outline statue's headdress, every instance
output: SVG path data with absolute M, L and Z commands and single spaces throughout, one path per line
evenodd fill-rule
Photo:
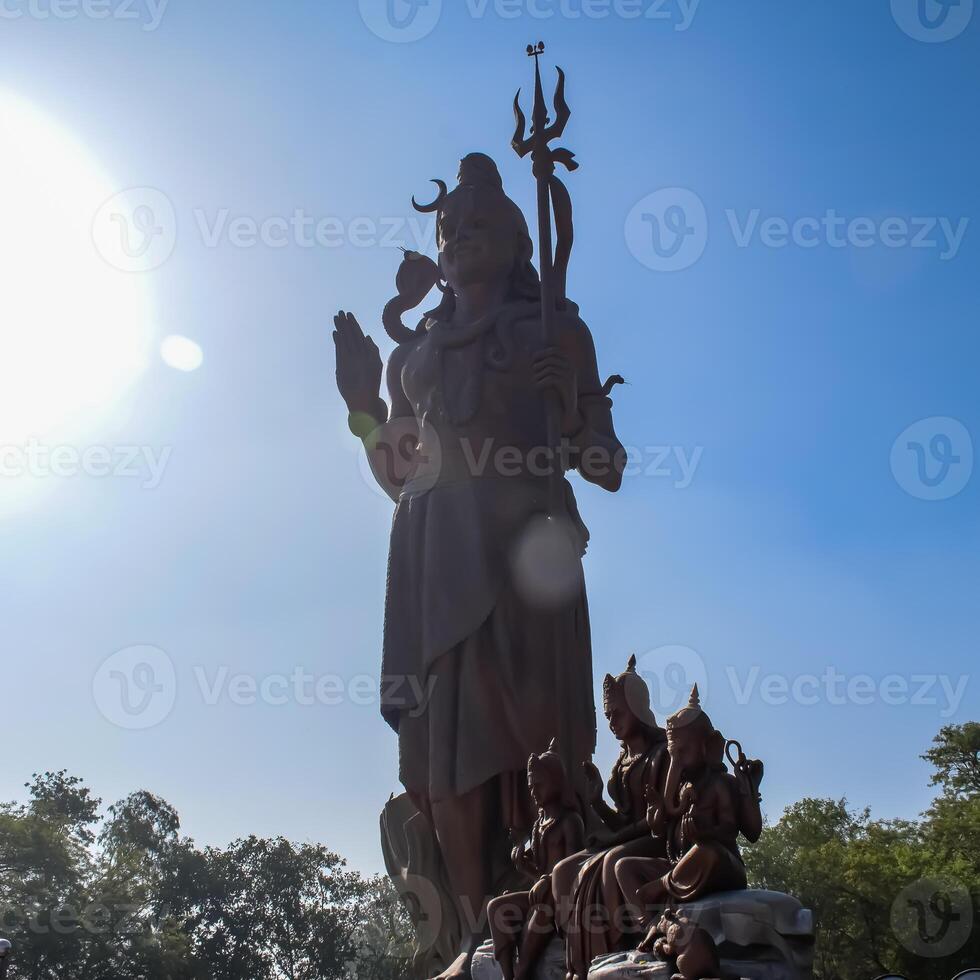
M 697 684 L 694 684 L 690 694 L 688 704 L 670 716 L 667 720 L 666 725 L 668 733 L 683 729 L 695 724 L 703 725 L 709 729 L 713 729 L 710 719 L 701 706 L 699 693 Z
M 512 277 L 511 290 L 513 299 L 534 301 L 539 298 L 540 284 L 537 272 L 531 263 L 533 244 L 525 217 L 517 204 L 506 195 L 497 165 L 491 157 L 483 153 L 473 152 L 462 158 L 459 165 L 456 188 L 450 192 L 444 180 L 432 180 L 440 190 L 434 201 L 420 205 L 413 196 L 412 201 L 414 208 L 423 213 L 436 213 L 439 222 L 451 201 L 459 195 L 469 194 L 475 191 L 489 192 L 498 199 L 499 208 L 507 214 L 513 223 L 515 231 L 522 241 L 523 248 Z M 454 301 L 450 290 L 444 296 L 443 304 L 431 314 L 438 319 L 446 314 Z
M 564 761 L 558 751 L 557 739 L 552 739 L 546 752 L 539 754 L 533 754 L 529 757 L 527 767 L 528 773 L 544 772 L 554 777 L 563 783 L 567 777 Z
M 557 739 L 552 739 L 546 751 L 540 754 L 531 754 L 528 760 L 527 769 L 529 775 L 540 773 L 552 777 L 560 788 L 560 792 L 562 803 L 565 807 L 576 808 L 578 804 L 572 784 L 568 777 L 568 770 L 560 753 Z
M 507 197 L 503 189 L 503 183 L 495 161 L 484 153 L 472 152 L 461 159 L 457 175 L 457 188 L 450 192 L 445 181 L 437 179 L 432 181 L 440 189 L 437 197 L 429 204 L 419 204 L 413 196 L 412 201 L 414 208 L 421 213 L 434 213 L 441 215 L 450 199 L 458 193 L 478 189 L 496 192 L 510 206 L 524 231 L 529 236 L 526 220 L 517 205 Z
M 616 677 L 606 673 L 603 683 L 603 705 L 606 710 L 615 698 L 622 698 L 630 712 L 644 725 L 653 729 L 658 728 L 656 718 L 650 706 L 650 695 L 648 686 L 636 670 L 636 656 L 631 654 L 625 671 Z

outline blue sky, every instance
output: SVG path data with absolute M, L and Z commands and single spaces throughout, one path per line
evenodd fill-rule
M 162 9 L 111 0 L 108 18 L 44 16 L 43 0 L 8 0 L 0 25 L 0 90 L 28 102 L 83 147 L 116 191 L 153 187 L 173 206 L 174 251 L 156 269 L 113 274 L 147 291 L 146 366 L 94 420 L 45 438 L 79 447 L 141 447 L 167 462 L 161 478 L 32 478 L 3 520 L 3 798 L 15 798 L 32 770 L 68 767 L 109 801 L 144 786 L 175 804 L 188 834 L 216 844 L 250 833 L 323 841 L 365 870 L 381 869 L 376 816 L 396 784 L 396 744 L 362 683 L 378 673 L 389 504 L 366 485 L 332 378 L 331 313 L 350 308 L 377 339 L 402 244 L 431 251 L 431 225 L 411 226 L 410 195 L 428 196 L 430 177 L 452 178 L 461 155 L 478 149 L 496 156 L 509 192 L 526 210 L 534 205 L 530 168 L 510 151 L 512 93 L 531 81 L 524 45 L 545 39 L 545 64 L 565 67 L 573 116 L 564 139 L 583 165 L 569 180 L 578 231 L 568 287 L 595 335 L 601 372 L 630 380 L 616 391 L 616 427 L 641 461 L 616 497 L 575 482 L 593 541 L 587 561 L 597 683 L 635 651 L 667 708 L 698 678 L 715 724 L 767 763 L 763 803 L 771 818 L 802 795 L 844 797 L 883 816 L 914 816 L 931 798 L 922 753 L 941 724 L 978 718 L 980 479 L 972 470 L 971 443 L 980 433 L 977 266 L 980 156 L 974 100 L 980 78 L 980 20 L 968 2 L 948 11 L 949 40 L 931 41 L 913 2 L 733 3 L 433 2 L 415 12 L 416 40 L 384 38 L 382 4 L 173 0 Z M 156 726 L 135 730 L 116 725 L 98 691 L 112 653 L 147 644 L 173 664 L 173 706 Z M 205 353 L 198 371 L 174 371 L 155 352 L 169 334 L 192 338 Z M 687 228 L 673 272 L 650 235 L 671 228 L 681 202 Z M 299 671 L 344 695 L 300 698 L 273 679 Z M 607 770 L 616 746 L 603 730 L 597 760 Z M 268 687 L 249 705 L 248 677 Z M 926 484 L 910 444 L 924 447 Z M 297 210 L 312 226 L 287 227 Z M 273 218 L 249 248 L 249 232 Z

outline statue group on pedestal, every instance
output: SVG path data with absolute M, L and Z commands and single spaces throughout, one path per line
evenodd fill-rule
M 435 214 L 438 261 L 407 252 L 396 277 L 397 295 L 385 307 L 381 323 L 395 345 L 387 363 L 351 313 L 335 316 L 336 382 L 376 480 L 395 503 L 387 575 L 382 675 L 382 714 L 397 733 L 403 795 L 390 801 L 382 816 L 382 843 L 388 872 L 412 909 L 420 938 L 412 965 L 416 977 L 466 980 L 491 927 L 495 957 L 505 978 L 531 978 L 535 963 L 555 936 L 563 937 L 568 980 L 584 980 L 596 959 L 635 945 L 674 959 L 687 980 L 697 979 L 683 964 L 710 963 L 705 933 L 685 920 L 683 906 L 713 893 L 746 887 L 736 838 L 759 836 L 761 764 L 731 755 L 732 773 L 725 766 L 726 743 L 692 693 L 691 702 L 659 727 L 635 664 L 604 684 L 604 714 L 622 749 L 603 797 L 601 777 L 591 762 L 596 737 L 591 634 L 582 561 L 589 539 L 567 472 L 612 493 L 620 489 L 627 457 L 613 427 L 611 390 L 621 377 L 600 381 L 593 335 L 564 290 L 573 237 L 571 201 L 555 167 L 577 168 L 570 150 L 550 147 L 570 118 L 560 71 L 552 123 L 542 93 L 539 45 L 527 48 L 535 60 L 535 95 L 530 136 L 517 98 L 513 148 L 531 159 L 538 192 L 538 267 L 527 221 L 505 192 L 495 162 L 480 152 L 463 157 L 454 190 L 440 180 L 437 199 L 417 209 Z M 440 299 L 412 328 L 401 320 L 435 288 Z M 426 697 L 385 697 L 392 690 L 426 693 Z
M 696 686 L 687 705 L 668 719 L 665 732 L 650 711 L 648 690 L 631 659 L 624 674 L 604 681 L 604 710 L 611 729 L 623 746 L 607 786 L 613 807 L 604 801 L 596 767 L 583 762 L 590 793 L 577 805 L 567 800 L 568 781 L 561 758 L 552 752 L 529 759 L 527 778 L 540 813 L 526 845 L 514 850 L 515 866 L 520 867 L 527 853 L 537 855 L 533 873 L 539 877 L 531 891 L 509 893 L 489 903 L 494 954 L 505 980 L 530 980 L 542 950 L 557 933 L 565 940 L 567 980 L 585 980 L 593 960 L 604 954 L 635 947 L 680 963 L 681 975 L 691 980 L 720 974 L 685 972 L 683 960 L 692 968 L 698 956 L 709 966 L 718 962 L 702 956 L 713 948 L 712 938 L 682 917 L 677 908 L 717 893 L 746 888 L 746 877 L 737 842 L 740 833 L 754 842 L 762 828 L 759 789 L 763 771 L 762 763 L 745 759 L 737 742 L 726 743 L 738 751 L 731 774 L 724 764 L 726 741 L 701 707 Z M 549 779 L 541 781 L 542 759 L 552 759 Z M 599 827 L 579 847 L 586 824 Z M 552 847 L 542 849 L 539 842 L 550 832 Z M 555 833 L 555 826 L 575 827 L 575 833 Z

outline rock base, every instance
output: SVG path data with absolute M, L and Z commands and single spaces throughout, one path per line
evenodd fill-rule
M 669 980 L 675 973 L 671 965 L 646 954 L 635 952 L 628 952 L 599 958 L 593 963 L 589 973 L 589 980 Z M 722 959 L 722 971 L 725 975 L 742 980 L 798 980 L 799 974 L 784 962 L 770 960 Z
M 564 943 L 557 936 L 548 947 L 538 964 L 534 980 L 566 980 Z M 502 973 L 493 957 L 492 946 L 489 942 L 482 945 L 474 956 L 473 967 L 473 980 L 502 980 Z
M 681 906 L 681 911 L 709 933 L 718 945 L 724 973 L 742 980 L 812 980 L 813 936 L 812 914 L 790 896 L 772 892 L 745 890 L 714 895 L 707 899 Z M 649 955 L 633 951 L 596 958 L 589 972 L 589 980 L 668 980 L 675 973 L 671 966 Z M 535 980 L 565 980 L 564 949 L 562 940 L 555 938 L 536 969 Z M 487 943 L 475 954 L 473 980 L 502 980 L 501 972 L 493 958 L 491 945 Z

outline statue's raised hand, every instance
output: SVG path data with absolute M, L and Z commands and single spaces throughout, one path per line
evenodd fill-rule
M 588 802 L 594 805 L 601 803 L 603 796 L 603 784 L 601 775 L 597 767 L 590 761 L 582 762 L 582 768 L 585 779 Z
M 379 396 L 383 369 L 383 364 L 378 348 L 372 339 L 365 335 L 353 314 L 341 310 L 334 318 L 335 329 L 333 335 L 336 351 L 336 377 L 338 389 L 351 413 L 361 413 L 373 417 L 379 424 L 387 420 L 387 408 Z

